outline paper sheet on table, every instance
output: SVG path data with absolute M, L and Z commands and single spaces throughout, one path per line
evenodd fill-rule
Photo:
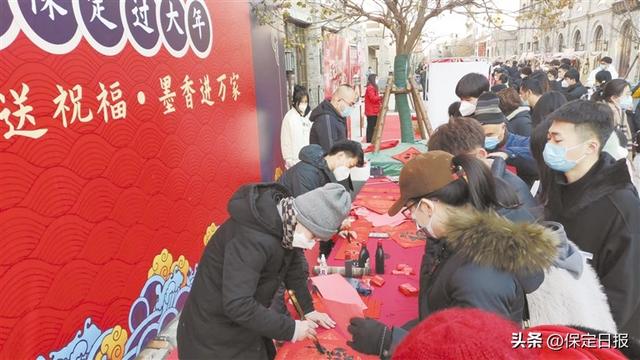
M 352 337 L 348 331 L 348 327 L 350 323 L 350 319 L 356 317 L 364 317 L 363 310 L 358 305 L 334 301 L 324 298 L 321 301 L 323 302 L 325 309 L 328 314 L 336 323 L 336 328 L 343 337 L 349 339 Z
M 363 310 L 367 309 L 367 307 L 364 303 L 355 289 L 339 274 L 333 274 L 329 275 L 319 276 L 309 278 L 315 287 L 316 286 L 323 298 L 328 300 L 357 305 Z
M 386 214 L 379 214 L 368 209 L 364 207 L 358 207 L 355 211 L 356 215 L 360 216 L 370 222 L 374 227 L 391 226 L 396 226 L 402 223 L 408 219 L 404 216 L 401 212 L 392 217 Z
M 399 245 L 404 248 L 419 247 L 424 247 L 426 243 L 426 239 L 423 235 L 418 233 L 414 221 L 407 221 L 398 226 L 390 227 L 383 227 L 379 228 L 379 231 L 384 232 L 388 232 L 393 240 Z
M 355 206 L 362 206 L 380 214 L 386 214 L 389 208 L 394 204 L 396 200 L 400 198 L 400 192 L 398 184 L 396 184 L 385 178 L 369 180 L 361 190 L 353 204 Z

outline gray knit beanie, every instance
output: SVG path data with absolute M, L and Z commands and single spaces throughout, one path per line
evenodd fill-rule
M 490 92 L 484 92 L 479 96 L 476 106 L 476 111 L 472 117 L 474 118 L 483 125 L 492 125 L 505 123 L 506 119 L 505 115 L 502 112 L 499 107 L 500 102 L 498 97 L 494 94 Z
M 344 186 L 334 183 L 328 183 L 322 187 L 313 190 L 299 196 L 294 199 L 293 207 L 296 213 L 296 217 L 299 222 L 316 236 L 323 240 L 330 239 L 333 235 L 337 233 L 342 223 L 349 213 L 351 206 L 351 198 Z

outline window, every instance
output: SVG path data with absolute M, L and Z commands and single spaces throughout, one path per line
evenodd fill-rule
M 580 30 L 576 30 L 575 34 L 574 35 L 574 49 L 575 51 L 579 51 L 582 50 L 582 45 L 581 34 Z
M 544 44 L 544 48 L 545 52 L 547 52 L 551 51 L 551 47 L 550 40 L 549 36 L 546 36 L 545 39 Z
M 603 51 L 604 49 L 603 42 L 604 44 L 604 39 L 603 30 L 602 26 L 598 26 L 595 31 L 594 35 L 595 51 Z
M 558 36 L 558 52 L 563 52 L 564 48 L 564 41 L 563 36 L 564 35 L 560 34 Z
M 531 42 L 527 42 L 527 51 L 530 51 L 531 49 Z
M 534 37 L 534 40 L 532 46 L 532 51 L 536 53 L 539 51 L 539 42 L 537 37 Z
M 622 43 L 620 49 L 620 59 L 619 74 L 626 74 L 630 69 L 633 41 L 634 32 L 633 27 L 631 20 L 627 20 L 622 27 Z
M 519 45 L 520 53 L 522 53 L 524 51 L 524 47 L 523 43 L 520 43 Z
M 293 62 L 293 64 L 288 64 L 292 69 L 295 75 L 297 85 L 298 84 L 308 87 L 307 78 L 307 50 L 305 46 L 307 36 L 307 32 L 306 28 L 291 22 L 285 22 L 285 28 L 286 44 L 285 42 L 286 51 L 290 53 L 288 62 Z

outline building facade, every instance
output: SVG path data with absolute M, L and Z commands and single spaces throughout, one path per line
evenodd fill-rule
M 546 59 L 564 57 L 571 57 L 580 61 L 582 74 L 587 74 L 598 65 L 600 57 L 608 56 L 612 58 L 614 66 L 622 78 L 628 74 L 627 79 L 632 82 L 638 81 L 640 77 L 640 60 L 634 61 L 640 52 L 639 26 L 640 22 L 640 0 L 576 0 L 571 8 L 563 10 L 563 14 L 556 26 L 548 30 L 535 29 L 531 22 L 524 21 L 519 24 L 520 29 L 517 33 L 517 45 L 514 54 L 519 58 L 542 57 Z M 521 1 L 520 10 L 537 9 L 540 5 L 540 0 L 527 0 Z

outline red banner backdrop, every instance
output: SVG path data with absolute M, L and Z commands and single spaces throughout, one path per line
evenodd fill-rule
M 71 9 L 68 1 L 40 2 L 32 9 L 29 1 L 0 1 L 0 12 L 11 17 L 8 30 L 0 26 L 0 147 L 0 294 L 0 358 L 94 358 L 98 356 L 133 359 L 143 345 L 176 316 L 185 300 L 204 244 L 205 233 L 226 218 L 226 202 L 240 183 L 260 180 L 249 6 L 246 2 L 204 0 L 128 0 L 103 2 L 103 8 L 83 9 L 83 2 Z M 121 37 L 129 37 L 110 48 L 97 46 L 96 19 L 114 31 L 123 26 Z M 57 35 L 34 27 L 44 23 L 33 16 L 70 20 Z M 140 29 L 165 32 L 149 51 L 138 38 Z M 192 46 L 177 44 L 171 51 L 169 31 L 178 31 Z M 79 29 L 68 39 L 54 39 L 75 23 Z M 64 44 L 48 47 L 37 39 L 49 37 Z M 173 21 L 167 30 L 164 15 Z M 212 41 L 206 42 L 207 28 Z
M 348 84 L 355 85 L 353 76 L 362 77 L 361 68 L 361 64 L 365 56 L 365 49 L 363 45 L 358 43 L 351 45 L 347 39 L 337 34 L 328 33 L 323 40 L 323 55 L 322 60 L 324 72 L 323 74 L 324 86 L 324 94 L 325 98 L 330 98 L 337 87 L 342 84 Z M 361 86 L 364 79 L 360 78 Z

